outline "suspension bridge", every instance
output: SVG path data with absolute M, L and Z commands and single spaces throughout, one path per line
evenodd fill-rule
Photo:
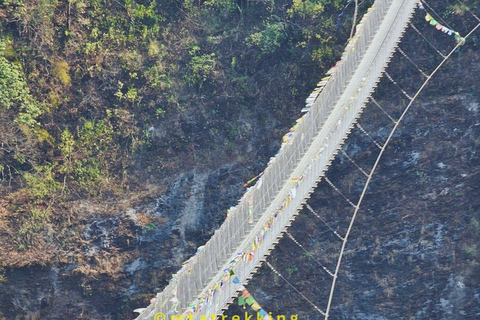
M 386 68 L 418 4 L 419 0 L 376 0 L 357 27 L 356 32 L 347 45 L 340 61 L 329 72 L 329 76 L 323 79 L 320 90 L 311 98 L 303 116 L 284 138 L 284 142 L 276 156 L 271 158 L 266 169 L 258 178 L 256 184 L 249 188 L 236 206 L 229 209 L 226 220 L 207 243 L 196 252 L 172 278 L 169 284 L 147 308 L 141 310 L 137 320 L 157 320 L 170 319 L 172 315 L 182 315 L 187 319 L 213 319 L 222 313 L 265 260 L 279 240 L 285 234 L 297 241 L 286 231 L 319 182 L 323 179 L 332 184 L 324 175 L 350 133 Z M 391 119 L 395 124 L 385 144 L 381 145 L 374 141 L 381 151 L 370 173 L 362 172 L 368 179 L 358 202 L 350 203 L 355 210 L 346 234 L 342 236 L 332 230 L 343 242 L 335 270 L 324 269 L 332 278 L 331 295 L 324 310 L 311 303 L 316 310 L 327 319 L 345 245 L 364 195 L 380 158 L 399 123 L 417 96 L 435 73 L 453 52 L 448 55 L 442 55 L 443 60 L 430 75 L 425 75 L 426 81 L 413 97 L 403 92 L 411 100 L 398 120 Z M 387 74 L 385 75 L 395 84 L 394 80 Z M 478 28 L 479 23 L 470 34 Z M 461 45 L 462 37 L 457 45 Z M 368 135 L 360 126 L 361 131 Z

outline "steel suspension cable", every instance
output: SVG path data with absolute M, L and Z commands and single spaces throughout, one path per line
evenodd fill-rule
M 467 10 L 474 18 L 480 22 L 480 18 L 476 15 L 470 10 Z M 467 7 L 463 1 L 457 0 L 457 2 L 458 2 L 465 6 L 466 7 Z
M 329 178 L 325 176 L 324 178 L 327 183 L 339 194 L 353 207 L 355 208 L 355 204 L 348 198 L 333 184 Z
M 367 177 L 368 177 L 368 175 L 363 168 L 360 167 L 346 152 L 342 149 L 340 149 L 343 155 L 351 162 L 356 166 L 359 171 Z
M 398 83 L 394 80 L 388 72 L 385 72 L 386 77 L 403 93 L 410 101 L 412 98 Z
M 423 76 L 427 78 L 428 76 L 411 58 L 399 47 L 398 46 L 398 51 L 410 62 L 412 63 Z
M 355 29 L 357 16 L 358 14 L 358 0 L 355 0 L 355 5 L 354 16 L 353 18 L 351 30 L 349 39 L 351 39 L 353 36 Z
M 381 110 L 382 110 L 393 123 L 396 123 L 396 120 L 391 116 L 390 115 L 376 100 L 372 97 L 369 99 Z
M 410 23 L 410 25 L 426 42 L 441 56 L 444 60 L 446 56 L 435 47 L 421 32 L 417 29 L 413 23 Z
M 307 254 L 309 258 L 313 259 L 323 270 L 331 276 L 333 277 L 334 275 L 331 271 L 315 258 L 309 251 L 305 249 L 303 245 L 301 244 L 287 231 L 286 233 L 289 238 L 300 248 Z
M 399 125 L 409 110 L 416 99 L 433 77 L 451 56 L 461 45 L 459 42 L 440 63 L 425 81 L 415 94 L 392 129 L 384 145 L 380 151 L 375 162 L 365 185 L 363 189 L 352 217 L 343 241 L 341 250 L 338 259 L 333 279 L 327 306 L 325 313 L 325 319 L 328 319 L 332 301 L 333 299 L 333 295 L 341 263 L 347 242 L 357 215 L 371 180 L 387 146 L 392 138 Z M 465 36 L 465 40 L 480 27 L 480 23 Z
M 429 10 L 435 14 L 439 19 L 440 20 L 442 21 L 444 25 L 451 29 L 453 29 L 433 8 L 424 0 L 419 1 L 429 8 Z
M 323 311 L 317 306 L 300 291 L 292 284 L 281 274 L 267 261 L 265 261 L 265 262 L 270 269 L 277 275 L 280 277 L 298 293 L 302 298 L 313 306 L 318 312 L 324 316 L 326 316 L 326 313 Z
M 380 149 L 382 149 L 382 146 L 374 139 L 371 136 L 358 122 L 356 125 L 370 140 Z
M 320 220 L 322 221 L 327 228 L 337 236 L 340 240 L 344 241 L 344 238 L 337 233 L 333 228 L 329 226 L 327 222 L 317 213 L 311 207 L 307 202 L 306 206 L 310 211 L 313 214 Z

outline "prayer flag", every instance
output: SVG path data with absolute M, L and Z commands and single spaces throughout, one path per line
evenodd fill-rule
M 261 307 L 256 301 L 255 303 L 251 305 L 251 306 L 254 311 L 258 311 L 262 308 Z
M 238 299 L 238 304 L 239 306 L 243 306 L 245 303 L 245 298 L 244 300 L 243 296 L 240 296 Z
M 251 306 L 252 305 L 257 302 L 255 300 L 252 296 L 248 296 L 248 298 L 246 300 L 247 304 Z

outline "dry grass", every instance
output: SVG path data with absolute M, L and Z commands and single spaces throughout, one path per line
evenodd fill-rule
M 77 261 L 83 264 L 82 265 L 74 269 L 73 273 L 85 275 L 87 278 L 98 279 L 101 275 L 105 275 L 109 277 L 115 281 L 119 279 L 122 275 L 122 268 L 124 263 L 128 261 L 128 254 L 114 254 L 106 252 L 102 252 L 97 256 L 93 257 L 87 261 L 84 261 L 80 256 Z
M 123 257 L 113 250 L 89 261 L 82 248 L 89 243 L 81 238 L 82 227 L 85 223 L 94 219 L 116 215 L 125 212 L 126 208 L 131 208 L 132 202 L 142 202 L 145 198 L 154 197 L 166 189 L 159 187 L 153 187 L 138 194 L 124 194 L 122 200 L 118 201 L 97 202 L 85 199 L 63 202 L 59 204 L 53 203 L 51 208 L 48 204 L 36 203 L 37 207 L 50 210 L 48 216 L 43 217 L 33 214 L 44 211 L 28 210 L 32 205 L 21 191 L 12 192 L 0 200 L 0 266 L 7 267 L 20 267 L 36 265 L 46 266 L 54 263 L 69 263 L 80 260 L 84 261 L 76 271 L 89 277 L 96 277 L 104 274 L 116 279 L 120 276 Z M 127 223 L 121 223 L 117 231 L 119 236 L 136 237 L 127 219 Z M 162 223 L 161 219 L 149 218 L 147 214 L 139 215 L 142 222 L 147 225 L 151 222 Z

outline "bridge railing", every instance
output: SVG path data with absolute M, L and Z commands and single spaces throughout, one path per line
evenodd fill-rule
M 294 217 L 332 160 L 359 114 L 387 63 L 395 44 L 399 39 L 411 14 L 416 0 L 377 0 L 357 30 L 356 34 L 347 46 L 341 60 L 335 68 L 334 74 L 321 92 L 308 113 L 301 118 L 291 138 L 270 161 L 262 176 L 254 186 L 247 191 L 233 211 L 229 213 L 225 221 L 200 252 L 188 261 L 156 299 L 137 319 L 154 319 L 155 313 L 160 312 L 164 314 L 180 314 L 190 311 L 198 315 L 220 314 L 222 309 L 230 302 L 239 285 L 232 282 L 231 271 L 243 284 L 271 249 L 273 245 L 284 229 Z M 400 6 L 395 17 L 389 17 L 402 22 L 396 26 L 391 24 L 392 32 L 388 32 L 379 49 L 365 57 L 371 43 L 392 5 Z M 360 67 L 367 62 L 370 69 L 365 71 L 358 85 L 353 89 L 348 85 Z M 253 250 L 250 246 L 260 234 L 263 242 Z M 244 256 L 238 261 L 239 254 L 252 253 L 255 255 L 243 262 Z

